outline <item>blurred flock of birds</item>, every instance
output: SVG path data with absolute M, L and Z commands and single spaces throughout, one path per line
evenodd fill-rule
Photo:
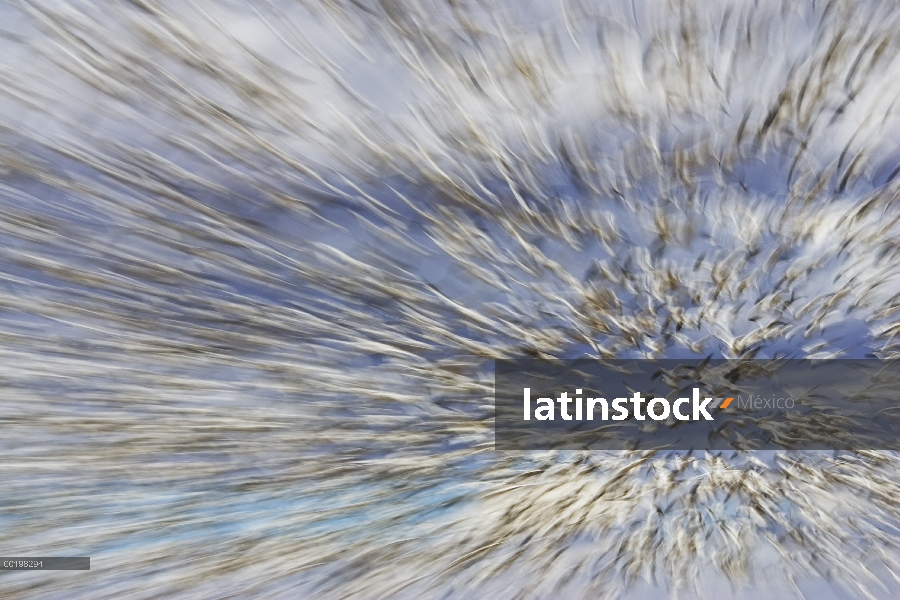
M 900 61 L 900 8 L 893 2 L 798 0 L 553 0 L 2 0 L 0 10 L 0 551 L 4 556 L 92 556 L 91 572 L 0 572 L 1 596 L 26 598 L 558 598 L 727 593 L 777 580 L 780 592 L 802 594 L 818 581 L 848 597 L 891 598 L 900 585 L 900 484 L 896 453 L 498 452 L 493 449 L 493 359 L 518 357 L 725 358 L 900 357 Z

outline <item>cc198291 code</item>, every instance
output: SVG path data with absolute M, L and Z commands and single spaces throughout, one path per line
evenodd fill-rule
M 43 568 L 43 561 L 9 561 L 2 561 L 3 568 L 10 569 L 18 569 L 39 568 Z

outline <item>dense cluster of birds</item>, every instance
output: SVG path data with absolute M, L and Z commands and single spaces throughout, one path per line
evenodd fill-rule
M 6 556 L 92 556 L 90 572 L 4 573 L 1 584 L 7 597 L 277 597 L 356 598 L 621 596 L 779 581 L 799 594 L 822 581 L 856 597 L 891 597 L 900 585 L 900 480 L 895 453 L 494 451 L 492 360 L 511 357 L 604 358 L 899 357 L 900 335 L 900 114 L 900 10 L 891 2 L 784 0 L 477 1 L 473 0 L 130 0 L 3 0 L 0 16 L 0 545 Z

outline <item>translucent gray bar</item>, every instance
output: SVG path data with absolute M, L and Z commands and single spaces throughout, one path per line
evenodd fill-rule
M 90 570 L 90 557 L 0 557 L 0 570 Z
M 745 450 L 900 450 L 900 360 L 856 359 L 813 360 L 803 359 L 752 359 L 748 360 L 696 359 L 623 360 L 545 360 L 529 359 L 495 361 L 495 448 L 502 451 L 529 450 Z M 651 398 L 656 416 L 648 415 Z

